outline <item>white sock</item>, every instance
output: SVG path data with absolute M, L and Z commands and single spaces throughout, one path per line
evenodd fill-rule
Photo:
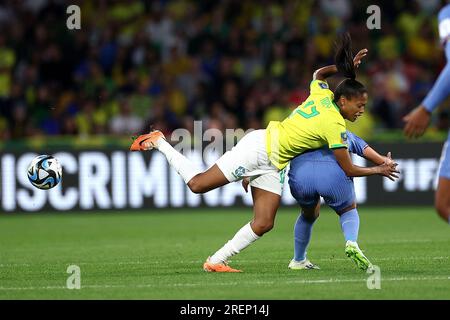
M 167 141 L 163 139 L 159 139 L 157 146 L 158 150 L 163 153 L 166 157 L 169 163 L 177 172 L 181 176 L 185 182 L 187 184 L 193 177 L 201 172 L 190 160 L 180 153 L 173 148 Z
M 238 253 L 247 247 L 261 237 L 257 235 L 253 232 L 249 222 L 239 230 L 231 240 L 230 240 L 220 249 L 212 256 L 210 258 L 210 262 L 214 264 L 223 263 L 227 261 L 230 257 Z

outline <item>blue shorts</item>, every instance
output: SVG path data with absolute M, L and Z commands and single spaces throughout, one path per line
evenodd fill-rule
M 322 196 L 327 204 L 335 211 L 339 213 L 344 209 L 352 205 L 356 200 L 353 179 L 347 176 L 338 164 L 330 150 L 317 150 L 295 157 L 290 163 L 290 169 L 288 174 L 289 180 L 289 184 L 292 196 L 296 199 L 300 206 L 307 207 L 315 206 Z
M 448 138 L 443 147 L 442 153 L 439 165 L 439 169 L 438 174 L 439 172 L 439 177 L 449 179 L 450 181 L 450 146 L 449 148 L 450 142 L 450 130 L 449 133 Z

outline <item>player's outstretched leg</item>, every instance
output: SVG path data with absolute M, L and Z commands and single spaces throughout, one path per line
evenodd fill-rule
M 183 179 L 192 192 L 197 193 L 204 193 L 221 186 L 230 183 L 216 164 L 204 172 L 202 172 L 187 158 L 172 147 L 166 140 L 162 132 L 157 130 L 155 130 L 147 134 L 141 135 L 135 139 L 130 148 L 131 151 L 146 151 L 156 149 L 163 153 L 170 164 Z
M 273 226 L 276 213 L 281 199 L 280 195 L 255 187 L 251 188 L 254 205 L 254 216 L 253 221 L 245 225 L 236 233 L 234 237 L 230 240 L 204 263 L 203 269 L 208 272 L 240 272 L 241 270 L 234 269 L 228 266 L 228 259 L 237 254 L 257 240 L 265 233 L 271 230 Z
M 351 209 L 345 212 L 340 215 L 340 221 L 342 230 L 346 241 L 345 250 L 345 254 L 352 260 L 353 260 L 358 267 L 359 268 L 365 271 L 372 265 L 368 258 L 364 255 L 362 251 L 359 247 L 357 241 L 358 234 L 359 230 L 359 216 L 356 208 L 356 204 L 353 204 Z
M 161 139 L 165 140 L 165 138 L 162 132 L 158 130 L 154 130 L 147 134 L 145 134 L 141 135 L 134 139 L 134 140 L 130 148 L 130 151 L 146 151 L 151 150 L 154 148 L 158 148 L 158 147 L 160 143 Z

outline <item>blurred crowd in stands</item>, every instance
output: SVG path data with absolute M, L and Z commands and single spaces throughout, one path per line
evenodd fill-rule
M 0 136 L 1 140 L 43 135 L 74 135 L 86 137 L 102 134 L 123 136 L 147 131 L 152 125 L 168 134 L 177 127 L 192 129 L 194 120 L 203 120 L 204 128 L 263 128 L 271 120 L 281 120 L 307 97 L 313 70 L 333 62 L 334 42 L 339 32 L 348 30 L 352 36 L 354 54 L 361 48 L 369 48 L 369 54 L 358 71 L 358 79 L 369 88 L 370 98 L 366 113 L 350 128 L 365 138 L 370 138 L 376 130 L 402 128 L 402 117 L 421 102 L 446 62 L 438 37 L 437 14 L 443 2 L 438 0 L 384 1 L 381 5 L 381 29 L 370 30 L 366 27 L 367 7 L 375 1 L 325 0 L 277 1 L 255 0 L 236 0 L 114 1 L 2 0 L 0 4 Z M 76 3 L 81 9 L 81 30 L 68 30 L 66 7 Z M 434 118 L 434 128 L 446 130 L 448 126 L 448 112 L 443 108 Z M 339 78 L 329 80 L 334 87 Z

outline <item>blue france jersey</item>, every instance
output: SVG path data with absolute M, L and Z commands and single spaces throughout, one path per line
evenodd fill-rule
M 336 162 L 336 160 L 331 149 L 324 147 L 324 148 L 308 151 L 298 156 L 292 160 L 290 165 L 292 169 L 292 162 L 296 159 L 296 161 L 332 161 Z M 363 157 L 363 150 L 369 145 L 365 141 L 356 135 L 351 132 L 347 130 L 347 135 L 348 151 Z
M 349 147 L 349 151 L 358 155 L 362 157 L 365 155 L 363 155 L 364 149 L 369 146 L 368 145 L 363 139 L 347 130 L 348 141 Z
M 292 195 L 302 207 L 308 207 L 315 206 L 322 195 L 327 204 L 338 213 L 351 205 L 355 202 L 355 195 L 353 182 L 352 178 L 347 177 L 337 162 L 331 150 L 327 148 L 323 148 L 304 153 L 296 157 L 290 162 L 289 179 L 289 184 Z M 363 156 L 364 149 L 369 145 L 365 141 L 347 130 L 348 151 Z

